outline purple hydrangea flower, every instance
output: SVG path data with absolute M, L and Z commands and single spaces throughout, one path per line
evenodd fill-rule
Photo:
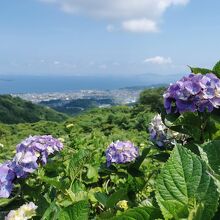
M 17 178 L 22 178 L 26 177 L 29 173 L 32 173 L 38 168 L 39 164 L 45 165 L 47 163 L 47 159 L 49 155 L 53 154 L 54 152 L 59 151 L 63 148 L 63 144 L 57 139 L 54 138 L 50 135 L 46 135 L 42 136 L 31 136 L 23 141 L 18 145 L 16 150 L 16 154 L 13 160 L 13 167 L 16 174 Z
M 15 174 L 11 168 L 11 162 L 9 161 L 2 164 L 0 164 L 0 198 L 8 198 L 10 196 L 13 186 L 13 184 L 12 183 L 15 178 Z
M 160 114 L 157 114 L 152 120 L 150 124 L 148 129 L 149 131 L 151 141 L 155 143 L 158 147 L 162 149 L 165 148 L 172 148 L 177 141 L 186 141 L 184 140 L 188 137 L 185 135 L 174 131 L 165 126 L 163 122 Z
M 134 161 L 139 155 L 139 151 L 137 147 L 135 147 L 133 143 L 129 141 L 124 141 L 126 142 L 121 141 L 117 140 L 119 141 L 113 142 L 111 143 L 107 149 L 106 152 L 107 166 L 109 166 L 113 163 L 119 164 L 123 164 Z
M 173 84 L 172 83 L 164 94 L 164 106 L 167 113 L 171 113 L 172 111 L 181 113 L 188 112 L 193 112 L 198 111 L 203 112 L 206 110 L 210 112 L 215 108 L 218 108 L 220 105 L 220 79 L 215 75 L 211 73 L 205 75 L 199 74 L 190 74 L 189 76 L 185 77 Z
M 8 198 L 10 195 L 13 187 L 13 183 L 16 178 L 24 178 L 28 176 L 28 174 L 33 173 L 37 169 L 40 164 L 45 165 L 47 161 L 48 156 L 54 153 L 63 149 L 63 144 L 59 140 L 54 138 L 50 135 L 45 135 L 43 136 L 31 136 L 23 141 L 18 145 L 16 150 L 16 154 L 12 161 L 5 162 L 4 164 L 0 165 L 0 198 Z

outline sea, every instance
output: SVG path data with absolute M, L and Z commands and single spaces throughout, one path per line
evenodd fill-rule
M 166 84 L 171 82 L 175 80 L 175 76 L 159 76 L 152 74 L 145 75 L 129 76 L 124 75 L 122 76 L 75 76 L 53 76 L 43 75 L 39 76 L 25 75 L 0 75 L 0 94 L 7 94 L 28 93 L 63 92 L 83 90 L 109 90 L 122 88 L 126 87 L 137 86 L 147 86 L 157 84 Z

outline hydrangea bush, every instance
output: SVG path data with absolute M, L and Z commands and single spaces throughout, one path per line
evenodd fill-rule
M 102 136 L 96 131 L 89 130 L 84 138 L 79 138 L 81 130 L 74 132 L 74 123 L 65 125 L 66 136 L 64 136 L 65 148 L 59 140 L 49 136 L 31 136 L 18 145 L 13 159 L 0 165 L 0 219 L 34 219 L 55 220 L 72 219 L 76 220 L 99 219 L 113 220 L 130 219 L 136 220 L 145 219 L 179 219 L 202 220 L 220 219 L 219 215 L 220 211 L 219 202 L 220 168 L 220 110 L 218 110 L 220 103 L 220 62 L 211 70 L 191 67 L 192 73 L 169 86 L 164 94 L 164 108 L 154 117 L 149 125 L 149 134 L 151 143 L 148 142 L 146 133 L 140 133 L 145 135 L 146 142 L 142 143 L 132 136 L 124 136 L 120 138 L 116 135 L 111 137 L 109 132 Z
M 45 136 L 31 136 L 23 141 L 18 145 L 16 149 L 16 153 L 13 159 L 4 163 L 4 164 L 0 165 L 0 198 L 8 198 L 10 195 L 13 188 L 13 182 L 20 178 L 26 178 L 30 174 L 37 170 L 40 165 L 46 165 L 48 156 L 54 153 L 54 152 L 62 150 L 63 144 L 58 140 L 49 135 Z

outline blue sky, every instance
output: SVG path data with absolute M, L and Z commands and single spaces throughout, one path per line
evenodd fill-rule
M 220 58 L 220 45 L 219 41 L 220 29 L 220 0 L 209 1 L 199 0 L 82 0 L 5 0 L 0 2 L 0 75 L 26 74 L 33 75 L 109 75 L 116 76 L 127 75 L 132 76 L 145 74 L 166 75 L 182 75 L 188 72 L 187 65 L 210 67 Z

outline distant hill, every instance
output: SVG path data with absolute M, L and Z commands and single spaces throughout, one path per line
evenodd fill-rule
M 43 105 L 48 106 L 51 108 L 52 108 L 57 111 L 62 112 L 66 114 L 72 115 L 76 115 L 92 108 L 94 108 L 102 106 L 114 106 L 115 104 L 113 100 L 109 98 L 98 99 L 94 98 L 89 98 L 91 99 L 79 99 L 68 101 L 64 101 L 59 99 L 57 100 L 43 101 L 39 104 Z
M 67 117 L 65 114 L 59 113 L 47 107 L 40 106 L 27 101 L 22 100 L 22 99 L 17 97 L 13 97 L 9 95 L 0 95 L 0 122 L 3 123 L 9 124 L 26 123 L 30 123 L 37 122 L 42 120 L 58 122 L 64 121 Z

